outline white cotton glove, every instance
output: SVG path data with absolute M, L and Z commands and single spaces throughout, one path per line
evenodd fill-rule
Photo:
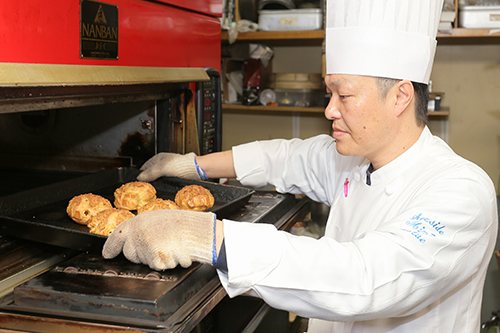
M 137 178 L 139 181 L 150 182 L 162 176 L 172 176 L 198 180 L 202 180 L 197 170 L 195 162 L 196 154 L 192 153 L 184 154 L 186 155 L 171 153 L 160 153 L 147 160 L 140 169 L 142 172 Z
M 174 268 L 179 264 L 183 267 L 189 267 L 193 261 L 203 263 L 213 264 L 215 252 L 215 228 L 216 214 L 209 212 L 200 212 L 167 209 L 142 213 L 122 223 L 114 230 L 105 243 L 102 252 L 104 258 L 111 259 L 123 252 L 126 258 L 132 262 L 145 264 L 155 270 L 162 270 Z

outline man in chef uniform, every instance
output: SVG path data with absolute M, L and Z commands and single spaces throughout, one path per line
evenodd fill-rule
M 231 151 L 202 156 L 161 153 L 144 164 L 139 180 L 150 181 L 164 175 L 200 179 L 235 176 L 242 184 L 251 186 L 274 185 L 279 193 L 300 193 L 331 206 L 324 238 L 318 239 L 277 231 L 273 225 L 217 220 L 213 213 L 166 210 L 141 214 L 117 227 L 104 246 L 103 255 L 110 259 L 122 251 L 129 260 L 161 270 L 181 265 L 187 267 L 194 261 L 216 265 L 223 286 L 231 297 L 248 292 L 266 301 L 270 306 L 310 318 L 308 332 L 479 332 L 483 285 L 497 235 L 496 193 L 491 180 L 478 166 L 458 156 L 440 139 L 432 135 L 426 125 L 427 90 L 436 46 L 435 38 L 443 1 L 428 0 L 328 0 L 326 39 L 327 90 L 332 94 L 324 115 L 333 122 L 333 136 L 321 135 L 309 139 L 275 140 L 255 142 L 234 147 Z

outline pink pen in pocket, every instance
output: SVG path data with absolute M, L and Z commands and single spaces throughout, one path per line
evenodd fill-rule
M 344 183 L 344 194 L 346 198 L 348 194 L 348 187 L 349 181 L 347 177 Z

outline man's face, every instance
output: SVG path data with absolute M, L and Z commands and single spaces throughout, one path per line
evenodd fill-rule
M 328 119 L 333 120 L 333 136 L 337 142 L 337 149 L 340 154 L 355 156 L 365 156 L 371 161 L 382 158 L 384 154 L 390 153 L 391 138 L 394 139 L 390 104 L 392 100 L 389 93 L 388 98 L 383 100 L 379 95 L 375 77 L 366 76 L 331 74 L 325 77 L 327 91 L 332 94 L 330 101 L 325 111 L 325 115 Z

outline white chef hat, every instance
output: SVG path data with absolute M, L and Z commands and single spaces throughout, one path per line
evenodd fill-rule
M 403 79 L 428 84 L 433 63 L 437 43 L 436 37 L 444 0 L 327 0 L 326 41 L 326 74 L 350 74 Z

